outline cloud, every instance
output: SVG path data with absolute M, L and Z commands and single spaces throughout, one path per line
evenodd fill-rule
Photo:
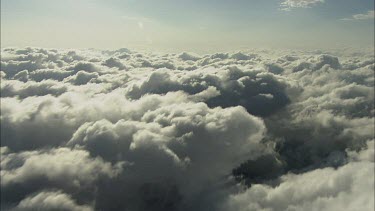
M 262 154 L 262 146 L 259 142 L 265 130 L 261 120 L 248 114 L 245 109 L 238 107 L 225 109 L 219 108 L 212 109 L 203 103 L 182 103 L 188 99 L 185 93 L 177 92 L 165 96 L 151 95 L 132 102 L 117 94 L 112 97 L 102 95 L 88 101 L 83 96 L 76 98 L 77 102 L 70 101 L 69 93 L 58 97 L 47 96 L 36 100 L 32 96 L 20 101 L 9 99 L 2 102 L 3 112 L 9 116 L 2 116 L 6 133 L 2 133 L 3 145 L 7 146 L 10 151 L 14 150 L 20 153 L 2 154 L 4 164 L 25 160 L 23 164 L 12 169 L 3 168 L 5 192 L 8 195 L 21 184 L 25 187 L 31 186 L 24 194 L 18 193 L 18 198 L 37 190 L 30 183 L 36 184 L 42 178 L 48 177 L 44 184 L 46 188 L 59 188 L 72 193 L 71 188 L 78 184 L 79 198 L 86 194 L 86 189 L 80 191 L 80 187 L 96 187 L 85 183 L 91 181 L 91 169 L 80 168 L 80 163 L 70 162 L 70 159 L 80 159 L 89 168 L 90 160 L 85 160 L 88 151 L 93 158 L 101 158 L 118 166 L 124 162 L 130 165 L 117 179 L 106 179 L 111 187 L 121 187 L 120 191 L 116 189 L 107 190 L 105 185 L 97 187 L 100 192 L 96 201 L 99 207 L 112 206 L 105 201 L 108 190 L 119 195 L 113 197 L 125 196 L 120 192 L 123 188 L 128 189 L 130 195 L 141 197 L 135 193 L 145 186 L 165 188 L 163 184 L 159 184 L 158 178 L 170 178 L 172 187 L 187 200 L 197 200 L 195 194 L 209 188 L 231 173 L 231 168 L 252 157 Z M 118 200 L 117 206 L 127 208 L 146 204 L 143 200 L 134 202 L 130 200 Z M 29 151 L 24 153 L 18 151 L 44 149 L 49 153 Z M 82 118 L 77 118 L 82 108 L 87 114 Z M 97 168 L 102 165 L 109 171 L 116 171 L 106 164 L 100 164 Z M 206 154 L 212 150 L 216 153 L 208 159 Z M 33 117 L 29 118 L 19 111 L 30 113 Z M 66 150 L 65 145 L 75 149 L 72 151 Z M 68 164 L 58 167 L 60 161 Z M 35 169 L 35 173 L 28 171 L 24 169 Z M 113 112 L 122 107 L 126 110 Z M 72 174 L 63 169 L 70 168 Z M 49 150 L 51 146 L 59 149 Z M 89 107 L 95 109 L 89 113 Z M 28 153 L 37 155 L 28 157 Z M 57 166 L 47 167 L 51 163 Z M 34 110 L 36 105 L 40 105 L 38 109 Z M 41 133 L 33 133 L 37 129 Z M 152 160 L 153 166 L 148 165 Z M 188 176 L 185 180 L 182 175 Z M 107 105 L 114 106 L 109 109 Z M 81 103 L 87 102 L 86 106 Z M 20 130 L 24 131 L 17 135 Z M 104 121 L 102 115 L 106 116 Z M 67 183 L 63 181 L 68 178 Z
M 349 18 L 345 18 L 341 20 L 349 20 L 347 21 L 354 20 L 369 20 L 369 19 L 373 20 L 375 16 L 375 14 L 374 10 L 370 10 L 366 13 L 360 14 L 356 14 Z
M 86 84 L 92 80 L 98 78 L 98 73 L 94 72 L 95 73 L 90 73 L 80 70 L 82 71 L 78 71 L 74 76 L 71 76 L 67 78 L 66 77 L 66 81 L 70 82 L 76 85 L 81 85 Z
M 183 54 L 182 52 L 179 56 L 179 58 L 185 61 L 191 60 L 192 61 L 196 61 L 200 59 L 199 55 L 196 55 L 192 53 L 183 52 Z
M 33 151 L 27 151 L 19 153 L 15 153 L 3 147 L 1 155 L 1 173 L 2 207 L 10 206 L 19 200 L 22 209 L 27 209 L 23 206 L 46 206 L 40 201 L 41 196 L 32 199 L 28 198 L 22 199 L 32 194 L 41 191 L 52 189 L 58 189 L 73 193 L 81 201 L 87 201 L 83 198 L 92 196 L 96 183 L 100 178 L 113 177 L 121 170 L 121 167 L 112 166 L 110 163 L 106 162 L 99 158 L 91 158 L 87 151 L 77 150 L 71 150 L 67 148 L 63 148 L 47 150 Z M 44 201 L 53 207 L 52 199 Z
M 115 67 L 116 67 L 121 70 L 126 69 L 126 68 L 120 61 L 115 58 L 112 57 L 108 59 L 103 62 L 103 65 L 110 67 L 110 68 Z
M 324 0 L 285 0 L 280 4 L 282 9 L 288 11 L 295 8 L 309 8 L 316 5 L 320 3 L 324 3 L 326 1 Z
M 93 210 L 93 208 L 89 206 L 83 205 L 78 205 L 72 200 L 71 196 L 68 195 L 58 191 L 59 192 L 41 192 L 33 196 L 30 196 L 22 200 L 17 206 L 14 210 L 16 211 L 29 210 L 61 210 L 82 211 L 89 211 Z
M 19 96 L 20 98 L 24 98 L 32 96 L 36 96 L 53 95 L 57 96 L 62 94 L 68 90 L 67 86 L 61 83 L 51 80 L 45 80 L 41 82 L 36 82 L 32 81 L 24 83 L 20 83 L 19 80 L 22 81 L 24 80 L 24 77 L 20 78 L 17 78 L 19 79 L 16 81 L 4 81 L 1 85 L 2 93 L 1 91 L 1 96 L 4 97 L 8 97 Z
M 135 52 L 128 49 L 110 51 L 92 50 L 69 50 L 34 48 L 2 48 L 1 85 L 1 210 L 54 209 L 58 207 L 68 210 L 296 210 L 373 209 L 374 103 L 373 52 L 335 51 L 273 51 L 258 50 L 235 52 L 219 52 L 205 55 L 146 52 Z
M 130 87 L 128 97 L 137 98 L 148 93 L 161 94 L 171 91 L 176 91 L 181 90 L 191 94 L 196 94 L 205 90 L 211 86 L 216 88 L 220 94 L 216 95 L 204 101 L 211 107 L 228 107 L 238 105 L 245 107 L 251 114 L 266 116 L 275 112 L 289 103 L 288 97 L 285 90 L 297 88 L 293 83 L 288 83 L 283 77 L 261 71 L 253 70 L 243 70 L 236 67 L 228 67 L 228 68 L 220 70 L 207 68 L 193 71 L 194 72 L 185 72 L 179 71 L 174 74 L 170 74 L 169 71 L 162 70 L 153 72 L 150 76 L 143 81 Z M 264 97 L 265 94 L 273 97 Z
M 224 210 L 274 210 L 272 211 L 284 210 L 372 210 L 374 207 L 373 191 L 374 187 L 374 162 L 359 162 L 351 163 L 337 169 L 329 168 L 318 169 L 302 174 L 289 174 L 285 175 L 280 178 L 280 183 L 274 186 L 259 184 L 251 187 L 242 193 L 233 195 L 227 200 Z

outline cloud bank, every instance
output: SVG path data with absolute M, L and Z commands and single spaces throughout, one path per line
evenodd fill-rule
M 202 55 L 186 52 L 175 54 L 136 52 L 126 49 L 112 51 L 29 48 L 3 48 L 2 52 L 1 71 L 1 210 L 8 210 L 275 210 L 374 210 L 374 58 L 372 53 L 358 52 L 285 51 L 281 52 L 260 50 Z

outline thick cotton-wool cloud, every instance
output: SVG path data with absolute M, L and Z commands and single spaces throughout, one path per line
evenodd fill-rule
M 125 48 L 113 51 L 28 48 L 24 49 L 6 48 L 2 50 L 1 73 L 1 210 L 273 210 L 374 210 L 374 57 L 373 53 L 344 51 L 337 52 L 269 51 L 264 50 L 198 55 L 193 53 L 167 54 L 131 51 Z

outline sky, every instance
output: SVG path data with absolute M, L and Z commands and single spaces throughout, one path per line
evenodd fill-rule
M 96 0 L 68 0 L 64 1 L 52 0 L 1 0 L 1 47 L 14 46 L 19 47 L 32 46 L 54 48 L 89 48 L 116 49 L 122 47 L 152 49 L 170 49 L 199 51 L 203 49 L 222 50 L 231 50 L 245 48 L 320 48 L 363 47 L 374 46 L 374 0 L 235 0 L 231 1 L 225 0 L 127 0 L 123 1 L 117 0 L 100 1 Z

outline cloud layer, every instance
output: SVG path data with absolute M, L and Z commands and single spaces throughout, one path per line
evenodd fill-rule
M 185 52 L 178 54 L 135 52 L 125 49 L 111 51 L 28 48 L 24 49 L 2 48 L 1 78 L 1 208 L 5 210 L 61 209 L 68 210 L 303 210 L 331 210 L 335 209 L 370 210 L 374 209 L 374 129 L 374 54 L 363 52 L 342 52 L 263 51 L 220 53 L 201 55 Z M 290 5 L 310 5 L 301 2 Z

